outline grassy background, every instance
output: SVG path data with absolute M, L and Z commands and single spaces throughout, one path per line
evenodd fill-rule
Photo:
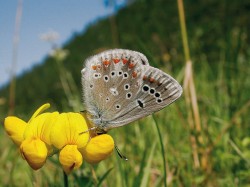
M 249 116 L 250 98 L 250 49 L 249 45 L 250 17 L 248 12 L 250 8 L 250 4 L 247 0 L 218 1 L 214 0 L 202 1 L 185 1 L 185 8 L 186 21 L 192 67 L 193 81 L 196 91 L 192 93 L 192 87 L 187 76 L 188 69 L 183 50 L 177 1 L 151 0 L 138 0 L 121 10 L 113 17 L 93 24 L 84 32 L 74 34 L 64 47 L 70 54 L 62 60 L 57 57 L 47 57 L 42 65 L 38 65 L 31 71 L 17 78 L 16 93 L 15 115 L 27 120 L 36 108 L 46 102 L 51 102 L 53 110 L 66 111 L 78 111 L 84 109 L 80 102 L 81 98 L 80 71 L 84 59 L 90 55 L 109 48 L 126 48 L 140 51 L 147 56 L 151 64 L 170 74 L 180 82 L 186 85 L 183 96 L 170 106 L 155 114 L 126 126 L 110 131 L 120 150 L 128 157 L 129 161 L 123 161 L 115 153 L 108 159 L 95 166 L 84 163 L 82 167 L 69 176 L 69 186 L 91 186 L 99 184 L 105 186 L 163 186 L 165 180 L 169 186 L 250 186 L 250 120 Z M 0 131 L 1 150 L 0 163 L 0 186 L 63 186 L 63 174 L 55 156 L 49 159 L 44 167 L 38 171 L 32 171 L 22 159 L 16 147 L 9 139 L 1 126 Z M 0 105 L 0 118 L 2 122 L 9 109 L 7 102 Z M 2 100 L 8 100 L 9 94 L 9 85 L 0 89 L 0 96 Z M 198 112 L 193 110 L 194 104 L 192 99 L 197 100 Z M 158 134 L 156 123 L 157 122 L 162 138 Z M 200 128 L 195 120 L 200 117 Z M 164 178 L 164 167 L 167 172 L 167 178 Z M 162 154 L 161 139 L 163 144 L 164 154 Z M 64 84 L 69 85 L 70 89 L 65 89 Z M 163 162 L 163 156 L 166 160 L 165 166 Z

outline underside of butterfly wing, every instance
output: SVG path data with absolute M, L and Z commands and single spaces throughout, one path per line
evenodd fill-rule
M 109 50 L 89 58 L 85 62 L 85 67 L 82 71 L 83 97 L 84 102 L 86 109 L 90 115 L 92 123 L 100 128 L 105 128 L 109 126 L 109 120 L 118 115 L 122 108 L 126 106 L 127 99 L 132 99 L 136 97 L 138 89 L 141 84 L 142 78 L 142 70 L 141 66 L 147 66 L 148 64 L 147 58 L 142 54 L 134 51 L 126 50 L 117 49 L 113 50 Z
M 125 110 L 121 111 L 121 113 L 118 118 L 110 119 L 109 128 L 110 129 L 115 127 L 124 125 L 141 118 L 149 115 L 160 110 L 169 105 L 181 96 L 182 92 L 182 88 L 177 81 L 167 74 L 160 70 L 146 65 L 143 76 L 143 80 L 136 98 L 132 102 L 128 104 L 127 108 L 130 108 L 130 110 Z
M 85 67 L 82 71 L 83 97 L 87 112 L 91 115 L 90 119 L 95 126 L 104 131 L 127 124 L 133 121 L 151 114 L 162 109 L 180 97 L 182 90 L 181 86 L 172 77 L 158 69 L 149 66 L 147 58 L 141 53 L 133 51 L 120 49 L 113 50 L 109 50 L 89 58 L 85 62 Z

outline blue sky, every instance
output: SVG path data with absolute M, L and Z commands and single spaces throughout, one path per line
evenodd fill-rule
M 66 42 L 71 37 L 74 32 L 79 32 L 85 29 L 88 24 L 113 13 L 114 8 L 105 6 L 104 1 L 102 0 L 62 0 L 58 1 L 40 0 L 36 1 L 30 0 L 23 0 L 23 9 L 20 32 L 20 40 L 18 50 L 16 73 L 19 74 L 26 70 L 31 69 L 34 64 L 41 63 L 44 58 L 51 50 L 51 44 L 40 39 L 40 35 L 52 31 L 58 32 L 60 36 L 56 42 L 59 46 Z M 0 76 L 0 87 L 4 84 L 9 81 L 12 60 L 13 42 L 13 38 L 17 4 L 18 4 L 17 0 L 0 1 Z M 121 0 L 117 3 L 123 4 L 125 0 Z

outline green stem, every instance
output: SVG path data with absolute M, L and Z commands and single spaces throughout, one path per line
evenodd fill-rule
M 167 176 L 166 165 L 165 152 L 163 143 L 161 133 L 159 127 L 159 126 L 156 119 L 155 118 L 154 113 L 152 116 L 156 126 L 158 135 L 159 137 L 160 144 L 161 148 L 163 163 L 163 167 L 164 183 L 164 187 L 167 187 Z
M 68 187 L 69 186 L 68 183 L 68 178 L 67 174 L 63 171 L 64 185 L 64 187 Z

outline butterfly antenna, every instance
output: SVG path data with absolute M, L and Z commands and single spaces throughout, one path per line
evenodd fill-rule
M 85 131 L 79 133 L 79 135 L 81 135 L 88 132 L 96 129 L 96 127 L 93 127 Z
M 128 158 L 122 154 L 118 147 L 117 146 L 116 144 L 115 146 L 115 150 L 116 148 L 117 153 L 121 159 L 126 160 L 124 161 L 128 161 Z

